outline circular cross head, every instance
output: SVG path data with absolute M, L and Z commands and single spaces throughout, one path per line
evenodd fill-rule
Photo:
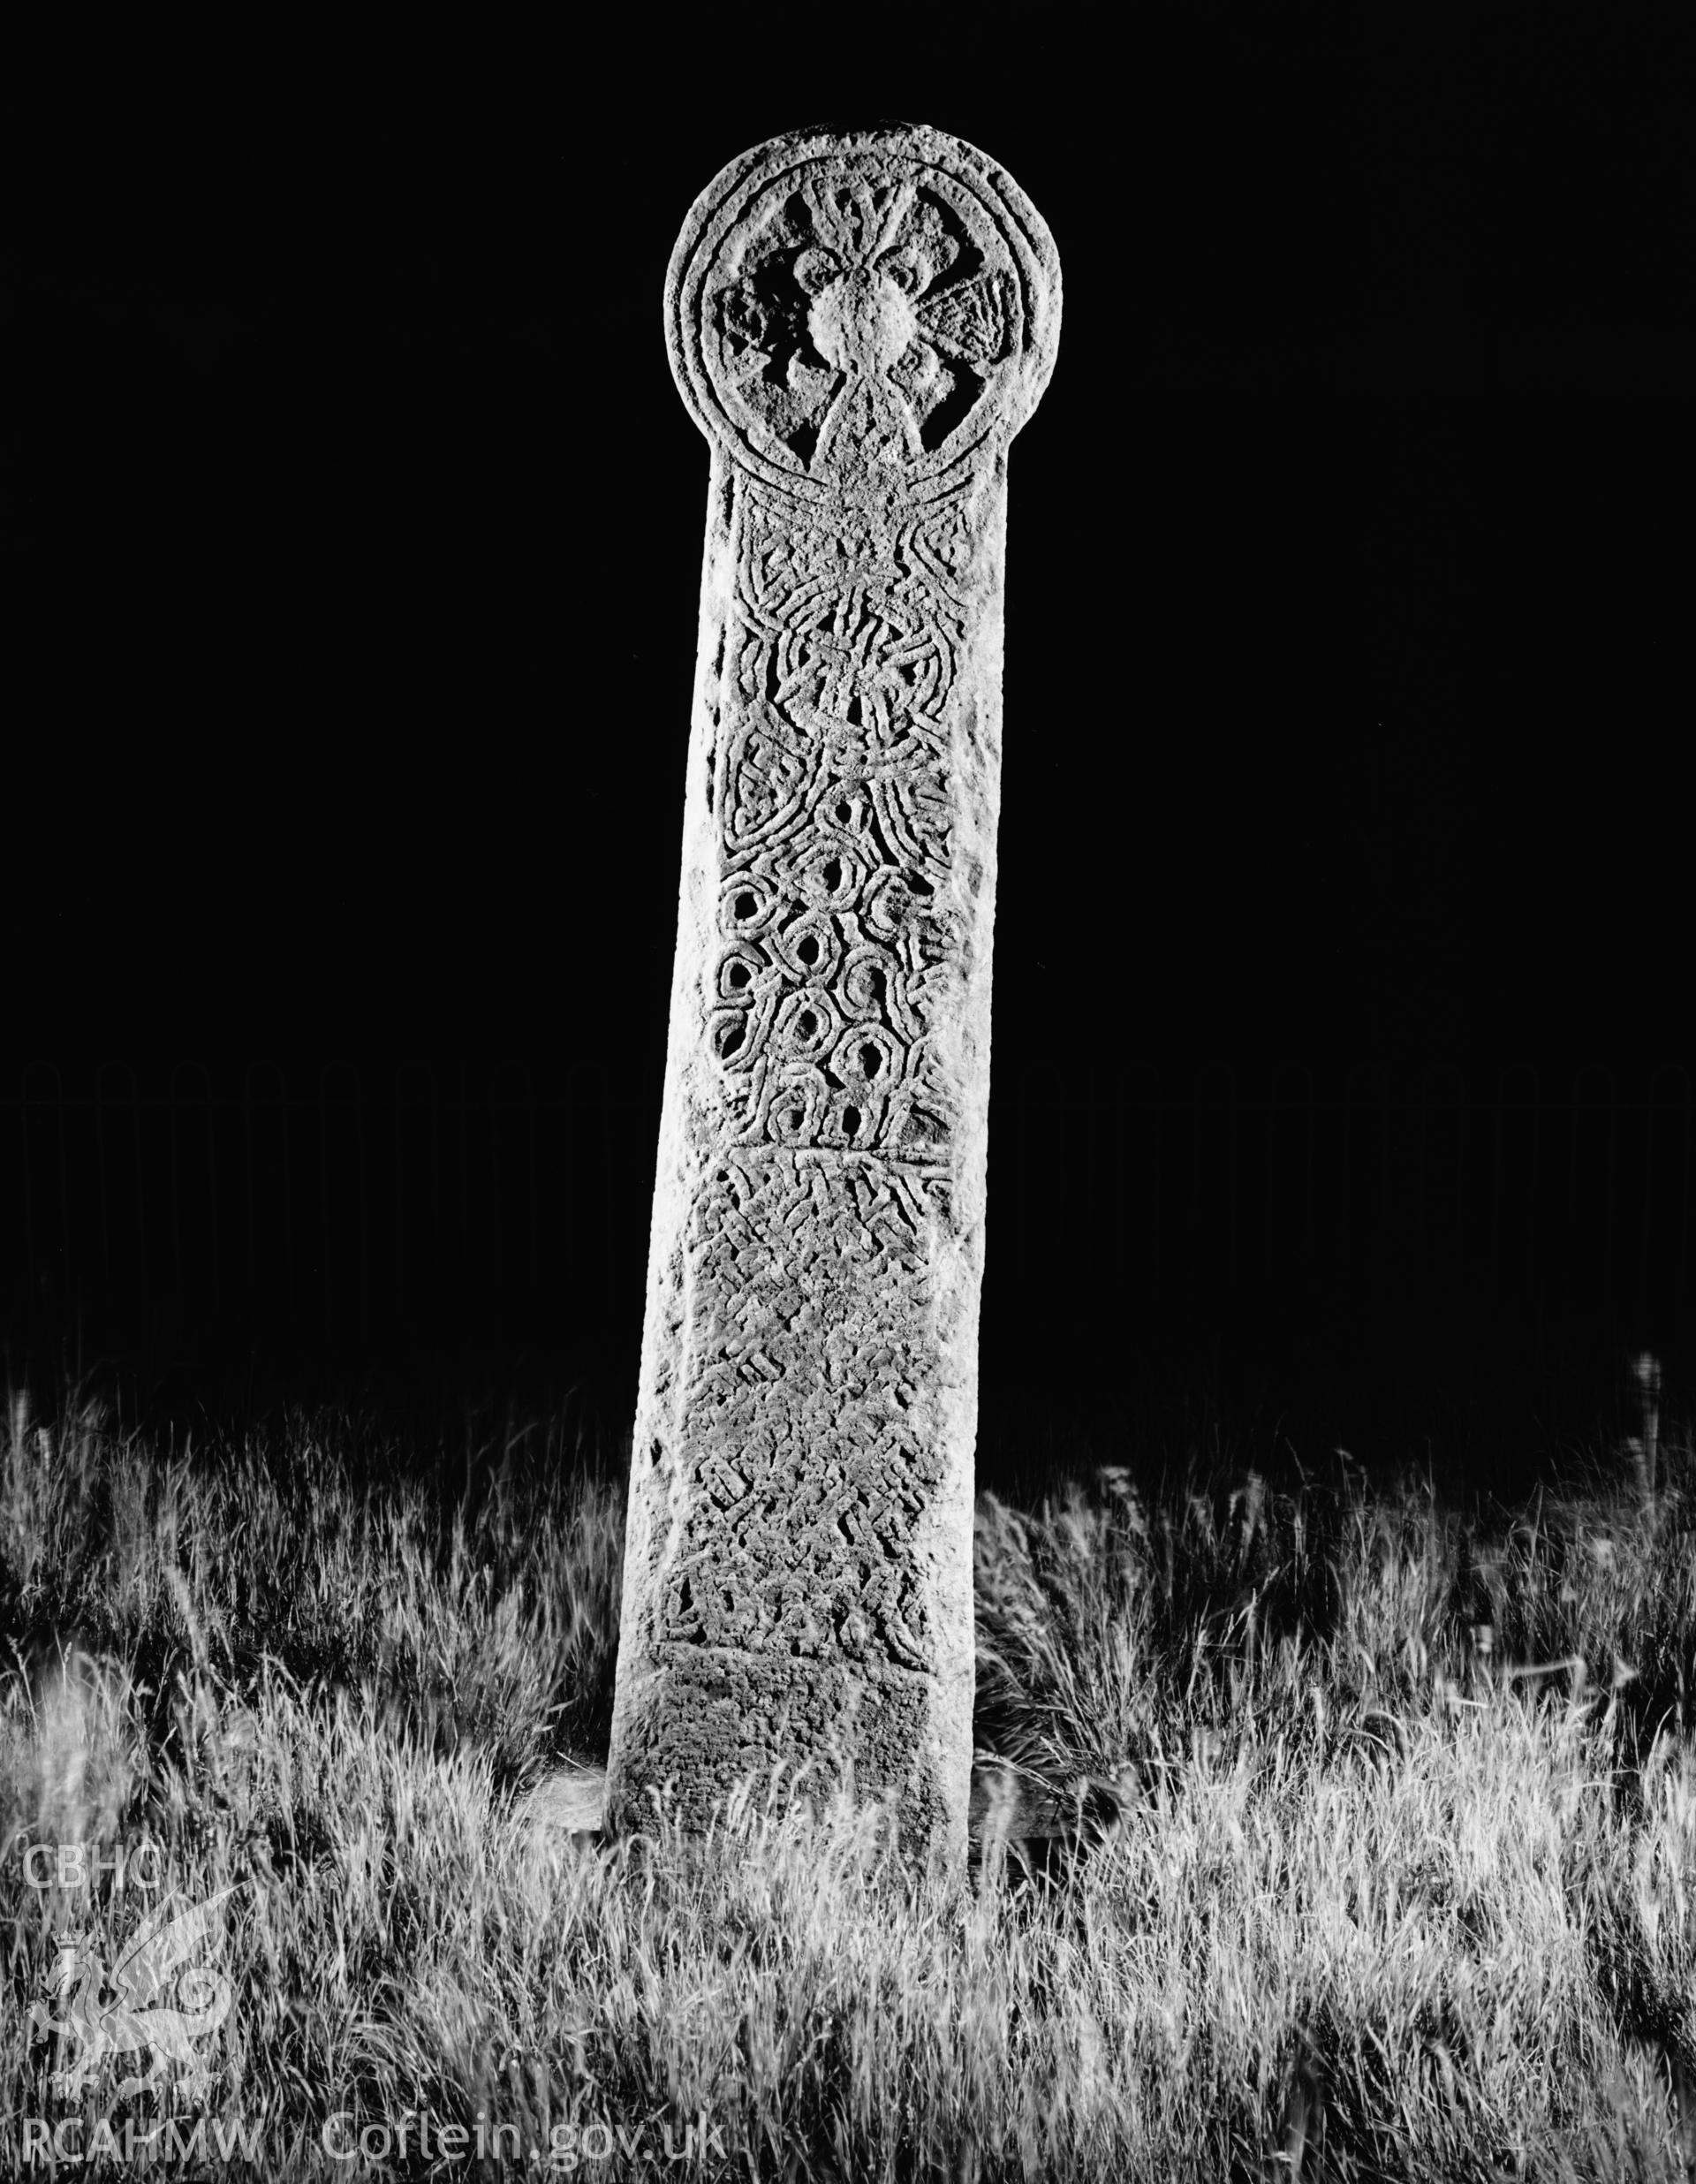
M 927 499 L 1002 449 L 1034 408 L 1053 367 L 1062 309 L 1058 258 L 1046 224 L 1012 178 L 974 147 L 926 126 L 891 126 L 839 135 L 809 131 L 776 138 L 728 164 L 695 201 L 668 267 L 665 308 L 671 366 L 683 398 L 703 430 L 742 468 L 803 498 L 859 497 L 868 490 Z

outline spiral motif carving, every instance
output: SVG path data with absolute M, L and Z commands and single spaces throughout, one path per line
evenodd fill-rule
M 632 1477 L 608 1812 L 633 1809 L 645 1783 L 671 1777 L 700 1813 L 740 1773 L 832 1750 L 852 1754 L 860 1784 L 897 1793 L 907 1833 L 963 1848 L 971 1719 L 971 1478 L 987 1135 L 989 968 L 999 777 L 1001 569 L 1007 449 L 1052 367 L 1059 307 L 1058 263 L 1042 223 L 1011 178 L 973 148 L 927 129 L 780 139 L 731 163 L 699 199 L 671 258 L 667 317 L 674 375 L 714 454 L 678 956 Z

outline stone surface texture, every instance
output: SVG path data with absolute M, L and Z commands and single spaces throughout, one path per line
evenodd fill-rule
M 679 914 L 631 1486 L 608 1806 L 610 1827 L 641 1824 L 650 1786 L 673 1783 L 685 1824 L 701 1824 L 738 1778 L 806 1762 L 822 1790 L 849 1763 L 857 1792 L 895 1798 L 905 1844 L 958 1860 L 966 1844 L 973 1689 L 972 1549 L 979 1299 L 984 1254 L 1007 451 L 1052 369 L 1061 311 L 1058 262 L 1045 224 L 1011 178 L 972 146 L 922 126 L 777 138 L 730 163 L 695 202 L 670 263 L 664 315 L 675 379 L 712 451 L 693 721 L 687 766 Z

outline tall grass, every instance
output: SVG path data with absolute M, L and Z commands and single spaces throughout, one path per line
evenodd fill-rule
M 164 1886 L 197 1903 L 231 1888 L 219 1949 L 235 2004 L 210 2043 L 216 2112 L 261 2133 L 264 2174 L 351 2173 L 321 2147 L 326 2118 L 393 2128 L 421 2112 L 602 2174 L 654 2168 L 692 2132 L 690 2175 L 869 2178 L 1674 2177 L 1696 2153 L 1696 1770 L 1685 1707 L 1696 1643 L 1696 1459 L 1644 1371 L 1638 1434 L 1593 1451 L 1518 1509 L 1446 1507 L 1417 1474 L 1377 1477 L 1334 1451 L 1243 1471 L 1218 1431 L 1174 1460 L 1136 1447 L 1026 1509 L 980 1496 L 976 1529 L 980 1745 L 971 1874 L 951 1885 L 909 1873 L 877 1813 L 752 1783 L 698 1841 L 659 1806 L 643 1833 L 613 1845 L 540 1824 L 531 1791 L 561 1763 L 604 1756 L 616 1637 L 624 1483 L 549 1418 L 511 1422 L 476 1452 L 428 1446 L 350 1410 L 295 1408 L 166 1445 L 71 1392 L 44 1416 L 12 1398 L 0 1483 L 0 1897 L 11 1934 L 0 2056 L 13 2166 L 24 2120 L 63 2114 L 38 2017 L 67 1925 L 110 1967 L 154 1898 L 115 1881 L 117 1852 L 159 1844 Z M 98 1887 L 34 1885 L 28 1846 L 82 1845 L 105 1861 Z M 519 2157 L 439 2159 L 436 2173 L 517 2173 Z M 88 2094 L 86 2119 L 128 2112 Z M 428 2173 L 413 2150 L 390 2173 Z

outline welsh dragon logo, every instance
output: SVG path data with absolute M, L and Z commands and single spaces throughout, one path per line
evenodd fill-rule
M 169 1898 L 139 1927 L 110 1974 L 102 1971 L 92 1934 L 79 1927 L 56 1935 L 56 1957 L 42 1983 L 49 1999 L 33 2003 L 28 2021 L 38 2037 L 57 2035 L 59 2063 L 49 2080 L 54 2094 L 77 2100 L 109 2059 L 146 2049 L 152 2059 L 147 2069 L 124 2078 L 113 2088 L 115 2099 L 163 2095 L 174 2070 L 183 2070 L 182 2090 L 192 2100 L 205 2097 L 211 2075 L 194 2045 L 216 2031 L 230 2011 L 233 1990 L 225 1974 L 191 1968 L 186 1960 L 213 1935 L 211 1914 L 234 1887 L 168 1917 L 176 1895 Z M 152 2006 L 168 1993 L 174 1978 L 182 2007 Z M 102 2000 L 109 1989 L 116 1998 Z

